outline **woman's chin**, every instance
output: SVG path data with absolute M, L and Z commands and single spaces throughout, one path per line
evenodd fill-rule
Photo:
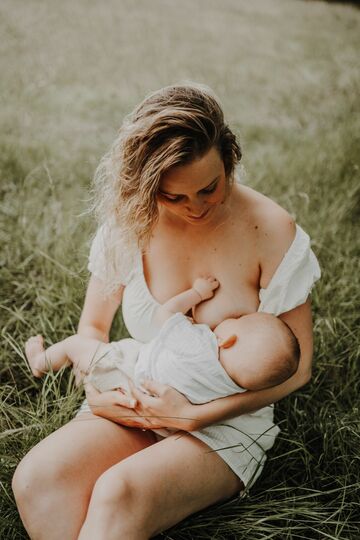
M 193 226 L 202 226 L 211 223 L 217 213 L 218 213 L 219 209 L 222 205 L 216 205 L 210 206 L 205 212 L 198 216 L 190 215 L 192 214 L 170 212 L 166 212 L 168 218 L 172 221 L 176 222 L 180 225 L 183 224 L 183 225 L 187 224 Z
M 210 208 L 205 211 L 205 212 L 198 216 L 188 215 L 185 216 L 186 221 L 192 224 L 201 224 L 208 221 L 209 217 L 209 216 L 212 212 L 211 213 L 211 208 Z

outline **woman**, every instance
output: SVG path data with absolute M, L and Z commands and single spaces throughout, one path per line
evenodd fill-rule
M 168 86 L 150 95 L 126 119 L 111 151 L 102 161 L 96 175 L 96 208 L 101 226 L 91 248 L 89 268 L 92 272 L 78 329 L 79 334 L 108 341 L 112 320 L 122 300 L 124 321 L 132 336 L 146 342 L 153 336 L 152 315 L 156 305 L 187 288 L 196 276 L 209 272 L 222 284 L 214 298 L 201 304 L 195 312 L 195 320 L 214 327 L 225 318 L 267 309 L 279 316 L 291 327 L 302 349 L 299 370 L 288 381 L 271 389 L 234 395 L 201 405 L 193 405 L 172 388 L 152 381 L 145 382 L 150 395 L 134 390 L 138 403 L 135 408 L 118 392 L 98 393 L 88 386 L 87 396 L 92 412 L 84 406 L 76 418 L 42 441 L 25 456 L 14 476 L 13 487 L 21 517 L 31 539 L 147 539 L 196 511 L 235 495 L 258 476 L 265 458 L 265 449 L 271 447 L 278 429 L 272 422 L 272 404 L 308 382 L 311 374 L 312 350 L 312 326 L 309 291 L 320 273 L 307 236 L 277 204 L 251 189 L 234 183 L 235 167 L 241 157 L 240 149 L 232 132 L 225 123 L 220 105 L 209 89 L 198 84 Z M 159 440 L 150 429 L 163 427 L 178 429 L 179 433 Z M 208 452 L 222 446 L 219 441 L 238 441 L 238 447 L 218 452 Z M 226 431 L 215 423 L 225 424 L 229 418 Z M 261 433 L 254 426 L 268 426 Z

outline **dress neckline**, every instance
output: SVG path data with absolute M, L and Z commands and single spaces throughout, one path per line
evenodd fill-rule
M 139 274 L 142 281 L 144 290 L 151 301 L 151 302 L 157 306 L 161 305 L 155 298 L 150 290 L 145 278 L 144 265 L 143 259 L 143 255 L 140 250 L 139 253 L 138 260 Z

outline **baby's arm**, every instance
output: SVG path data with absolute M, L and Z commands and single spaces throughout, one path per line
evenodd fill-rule
M 185 314 L 192 308 L 201 302 L 210 298 L 214 295 L 214 290 L 218 288 L 219 283 L 212 275 L 207 277 L 201 277 L 196 279 L 191 288 L 171 298 L 157 309 L 156 320 L 159 325 L 161 325 L 173 315 L 178 312 Z

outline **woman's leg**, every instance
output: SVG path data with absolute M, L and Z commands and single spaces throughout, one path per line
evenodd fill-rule
M 97 479 L 108 469 L 123 459 L 154 443 L 155 439 L 153 433 L 124 427 L 107 420 L 94 416 L 90 413 L 84 413 L 43 440 L 28 453 L 20 463 L 13 478 L 13 488 L 19 511 L 25 527 L 32 540 L 76 540 L 85 518 L 93 487 Z
M 233 496 L 243 488 L 242 482 L 215 452 L 209 452 L 209 448 L 204 443 L 188 434 L 175 434 L 109 468 L 97 481 L 93 490 L 87 516 L 78 540 L 145 540 L 177 523 L 189 515 L 210 505 Z

